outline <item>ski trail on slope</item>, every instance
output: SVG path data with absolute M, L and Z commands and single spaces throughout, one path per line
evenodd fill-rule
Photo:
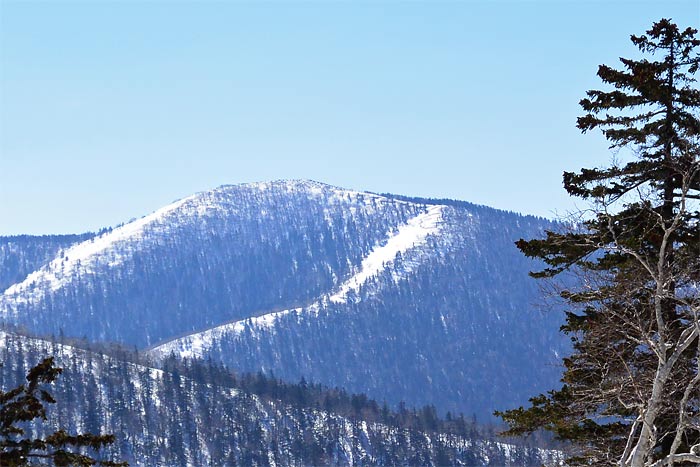
M 226 324 L 170 341 L 153 348 L 151 352 L 157 355 L 166 356 L 173 352 L 179 353 L 181 357 L 201 357 L 205 351 L 212 347 L 214 341 L 226 335 L 239 335 L 246 329 L 272 328 L 280 317 L 294 313 L 317 314 L 324 303 L 346 303 L 350 294 L 358 291 L 361 287 L 395 261 L 398 254 L 426 244 L 429 236 L 440 232 L 445 205 L 433 205 L 428 207 L 427 211 L 412 218 L 405 224 L 399 227 L 396 233 L 385 241 L 383 245 L 377 246 L 363 259 L 357 272 L 337 288 L 334 292 L 325 295 L 308 307 L 299 307 L 265 314 Z M 394 280 L 397 280 L 417 266 L 417 262 L 406 262 L 406 268 L 399 272 L 393 271 Z
M 53 292 L 68 284 L 76 271 L 90 271 L 98 257 L 104 256 L 108 266 L 115 266 L 123 262 L 124 258 L 113 247 L 120 242 L 133 239 L 142 236 L 147 227 L 156 223 L 197 196 L 193 195 L 177 201 L 141 218 L 113 229 L 112 231 L 74 245 L 63 251 L 62 255 L 28 275 L 25 280 L 6 289 L 0 298 L 9 298 L 16 303 L 30 303 L 40 301 L 42 296 L 47 290 Z

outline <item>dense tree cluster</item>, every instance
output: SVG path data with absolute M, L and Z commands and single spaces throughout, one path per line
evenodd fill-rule
M 68 431 L 112 432 L 118 435 L 115 444 L 105 447 L 105 455 L 128 460 L 133 465 L 299 466 L 304 465 L 357 465 L 370 466 L 393 465 L 448 466 L 467 465 L 537 465 L 556 456 L 531 445 L 511 446 L 488 439 L 475 440 L 458 435 L 458 431 L 472 432 L 475 425 L 461 417 L 440 421 L 431 408 L 416 411 L 405 408 L 377 415 L 373 413 L 376 403 L 360 395 L 350 395 L 335 389 L 322 388 L 314 384 L 289 384 L 261 375 L 234 375 L 217 365 L 195 361 L 170 360 L 165 371 L 58 344 L 11 334 L 2 334 L 7 346 L 0 349 L 0 358 L 5 364 L 0 369 L 0 380 L 5 384 L 22 379 L 38 355 L 51 353 L 65 370 L 52 392 L 60 403 L 48 413 L 47 427 L 62 427 Z M 337 412 L 323 410 L 319 405 L 323 399 L 336 406 Z M 436 433 L 416 428 L 421 423 L 426 426 L 438 424 Z M 368 420 L 381 417 L 395 424 Z M 490 435 L 487 430 L 476 428 L 480 436 Z M 41 426 L 29 426 L 40 434 Z M 343 417 L 340 411 L 355 415 Z
M 433 405 L 427 405 L 419 409 L 409 408 L 402 402 L 396 407 L 390 407 L 386 402 L 380 403 L 364 394 L 351 394 L 341 388 L 330 388 L 319 383 L 308 382 L 303 378 L 297 383 L 286 382 L 271 375 L 267 375 L 261 372 L 236 374 L 219 363 L 215 365 L 212 360 L 204 361 L 171 357 L 161 362 L 161 367 L 166 371 L 193 379 L 198 382 L 239 389 L 246 393 L 254 394 L 267 401 L 278 402 L 297 408 L 312 408 L 339 415 L 350 420 L 384 424 L 393 427 L 435 433 L 447 433 L 475 440 L 494 439 L 495 425 L 487 424 L 478 424 L 475 416 L 467 418 L 461 413 L 454 418 L 448 411 L 446 418 L 441 418 Z
M 47 404 L 57 403 L 45 386 L 55 381 L 63 369 L 54 365 L 53 358 L 49 356 L 28 371 L 26 382 L 6 391 L 0 390 L 0 465 L 4 467 L 24 467 L 44 465 L 48 462 L 57 467 L 89 467 L 95 465 L 106 467 L 128 467 L 128 463 L 94 458 L 100 450 L 114 442 L 114 435 L 86 433 L 72 435 L 61 429 L 48 433 L 41 437 L 34 437 L 27 433 L 27 423 L 35 421 L 41 423 L 47 420 Z

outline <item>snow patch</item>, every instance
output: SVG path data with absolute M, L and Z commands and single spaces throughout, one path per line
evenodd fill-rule
M 409 220 L 407 224 L 401 226 L 396 234 L 388 239 L 385 244 L 374 249 L 362 261 L 359 272 L 341 285 L 338 291 L 328 297 L 332 303 L 346 303 L 349 293 L 359 291 L 360 287 L 383 270 L 389 264 L 393 262 L 398 255 L 418 246 L 425 244 L 429 235 L 437 234 L 441 224 L 443 206 L 433 205 L 428 208 L 426 212 Z

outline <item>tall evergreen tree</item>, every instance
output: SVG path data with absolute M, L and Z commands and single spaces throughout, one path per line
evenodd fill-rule
M 546 232 L 546 238 L 516 243 L 525 255 L 543 260 L 548 267 L 531 275 L 540 278 L 552 278 L 567 270 L 579 279 L 560 292 L 568 304 L 566 324 L 562 328 L 573 340 L 573 354 L 564 360 L 563 388 L 530 399 L 532 406 L 499 413 L 510 426 L 507 434 L 523 434 L 542 428 L 554 432 L 558 438 L 572 442 L 571 463 L 584 465 L 657 466 L 700 464 L 700 267 L 700 152 L 698 147 L 700 96 L 693 77 L 700 65 L 695 28 L 680 29 L 668 19 L 662 19 L 643 35 L 630 37 L 646 58 L 636 60 L 621 58 L 623 69 L 600 65 L 597 75 L 611 90 L 591 90 L 580 103 L 585 113 L 577 122 L 582 132 L 600 129 L 614 148 L 626 148 L 633 157 L 611 166 L 564 173 L 564 185 L 569 194 L 589 201 L 592 209 L 584 213 L 583 221 L 565 232 Z
M 81 434 L 71 435 L 63 430 L 58 430 L 41 438 L 33 439 L 25 436 L 26 423 L 38 419 L 46 420 L 45 402 L 51 404 L 56 402 L 49 392 L 41 388 L 41 384 L 53 382 L 63 370 L 54 366 L 52 358 L 46 358 L 30 370 L 26 377 L 28 382 L 6 392 L 0 390 L 0 467 L 17 467 L 47 465 L 54 465 L 58 467 L 89 467 L 95 465 L 110 467 L 127 467 L 127 462 L 99 461 L 84 453 L 86 449 L 97 451 L 114 442 L 114 435 Z

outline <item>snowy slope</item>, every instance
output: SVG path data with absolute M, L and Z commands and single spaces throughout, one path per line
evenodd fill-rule
M 444 206 L 435 205 L 429 207 L 427 211 L 409 220 L 406 224 L 399 227 L 397 233 L 387 239 L 383 245 L 376 247 L 363 259 L 358 272 L 341 284 L 337 291 L 328 297 L 328 300 L 334 303 L 342 303 L 346 302 L 350 293 L 359 291 L 360 287 L 366 283 L 370 278 L 375 277 L 383 270 L 389 267 L 395 260 L 397 256 L 412 249 L 424 246 L 429 236 L 439 234 Z M 410 272 L 410 267 L 403 270 L 403 274 Z
M 444 206 L 436 205 L 429 207 L 426 212 L 413 217 L 404 225 L 400 226 L 394 234 L 373 249 L 363 260 L 356 272 L 332 291 L 326 294 L 308 306 L 267 313 L 230 323 L 164 343 L 151 349 L 152 355 L 165 356 L 175 353 L 183 357 L 202 357 L 204 353 L 217 340 L 242 333 L 247 328 L 272 328 L 280 317 L 291 314 L 316 316 L 323 305 L 329 302 L 338 304 L 347 302 L 350 294 L 359 292 L 360 288 L 382 271 L 391 267 L 399 255 L 405 254 L 410 250 L 416 250 L 424 247 L 429 236 L 439 234 Z M 402 263 L 402 269 L 392 271 L 395 281 L 409 273 L 419 263 L 415 261 L 411 263 Z
M 10 299 L 18 303 L 39 303 L 44 295 L 48 292 L 54 292 L 60 288 L 69 285 L 76 274 L 86 274 L 94 271 L 99 267 L 113 268 L 123 263 L 126 255 L 120 251 L 120 246 L 126 243 L 140 242 L 147 233 L 156 231 L 167 236 L 169 217 L 197 196 L 192 196 L 175 202 L 137 220 L 128 223 L 87 241 L 82 242 L 61 251 L 58 257 L 31 274 L 23 281 L 11 286 L 2 293 L 5 300 Z
M 174 202 L 148 215 L 118 227 L 99 236 L 62 250 L 58 256 L 46 265 L 31 274 L 24 280 L 7 288 L 2 295 L 6 302 L 11 300 L 17 303 L 39 303 L 45 294 L 66 286 L 79 274 L 89 274 L 101 268 L 114 268 L 124 263 L 128 258 L 132 245 L 148 241 L 148 237 L 167 237 L 174 229 L 174 225 L 181 221 L 193 222 L 200 218 L 217 213 L 226 213 L 226 207 L 217 202 L 217 194 L 236 187 L 225 186 L 218 189 L 190 196 Z M 291 180 L 287 181 L 251 183 L 240 186 L 262 192 L 303 192 L 308 195 L 321 198 L 330 205 L 336 205 L 360 197 L 365 205 L 369 205 L 374 201 L 387 201 L 382 196 L 342 189 L 307 180 Z M 267 213 L 263 210 L 259 213 L 263 216 Z M 327 216 L 329 209 L 324 211 Z
M 24 235 L 0 236 L 0 293 L 13 285 L 21 282 L 30 274 L 48 262 L 54 259 L 58 252 L 80 242 L 87 240 L 95 236 L 92 232 L 79 235 Z

